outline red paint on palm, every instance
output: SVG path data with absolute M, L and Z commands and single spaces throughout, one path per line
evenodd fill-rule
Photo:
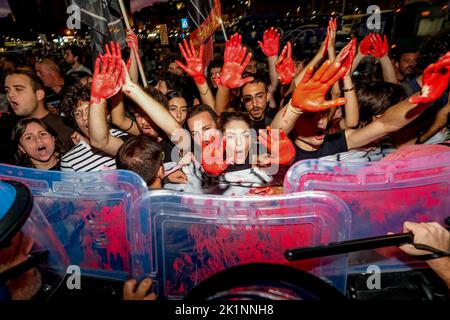
M 272 164 L 284 165 L 288 165 L 294 160 L 296 152 L 295 148 L 292 142 L 286 134 L 282 129 L 272 129 L 269 127 L 267 127 L 267 133 L 263 130 L 259 130 L 258 140 L 268 151 L 271 155 Z
M 338 56 L 333 64 L 333 61 L 328 60 L 319 68 L 313 77 L 314 67 L 308 68 L 301 82 L 297 86 L 293 94 L 292 102 L 292 106 L 299 109 L 310 112 L 316 112 L 343 105 L 348 101 L 344 98 L 340 98 L 328 101 L 325 100 L 325 96 L 333 84 L 344 76 L 347 71 L 346 67 L 342 66 L 340 61 L 348 57 L 348 52 Z
M 381 58 L 387 55 L 389 51 L 389 48 L 386 35 L 385 34 L 383 40 L 380 35 L 381 34 L 372 34 L 370 38 L 371 40 L 372 48 L 370 52 L 374 58 Z
M 118 43 L 111 42 L 110 48 L 105 44 L 106 55 L 100 55 L 96 60 L 91 90 L 91 103 L 99 104 L 101 99 L 108 99 L 117 94 L 121 89 L 125 81 L 124 72 L 123 68 L 124 64 L 122 58 L 120 44 Z
M 253 81 L 253 77 L 248 77 L 242 80 L 242 75 L 246 67 L 251 60 L 252 54 L 250 53 L 247 54 L 247 49 L 241 45 L 242 38 L 239 34 L 235 34 L 227 41 L 224 56 L 224 65 L 222 69 L 219 81 L 218 80 L 219 85 L 226 87 L 230 89 L 238 88 L 249 82 Z
M 264 54 L 268 57 L 270 57 L 277 56 L 279 51 L 280 43 L 280 35 L 278 31 L 278 30 L 273 27 L 264 32 L 263 41 L 264 42 L 258 41 L 258 42 Z
M 332 32 L 336 32 L 337 28 L 337 23 L 336 18 L 330 18 L 327 29 L 327 32 L 326 37 L 323 44 L 322 53 L 322 57 L 325 57 L 327 53 L 328 47 L 330 42 L 331 34 Z
M 197 84 L 204 84 L 206 81 L 204 74 L 203 57 L 204 45 L 200 46 L 199 54 L 197 54 L 193 43 L 191 39 L 189 45 L 186 40 L 185 38 L 182 45 L 180 42 L 179 47 L 181 52 L 186 62 L 186 66 L 182 62 L 177 60 L 175 61 L 186 73 L 192 77 Z
M 276 64 L 276 69 L 279 76 L 279 79 L 282 84 L 286 85 L 291 83 L 293 78 L 295 74 L 295 66 L 294 62 L 292 58 L 292 46 L 289 41 L 284 48 Z
M 218 175 L 227 169 L 228 165 L 226 160 L 224 159 L 224 155 L 226 148 L 226 140 L 221 137 L 222 136 L 217 135 L 206 141 L 202 141 L 202 166 L 205 172 L 214 175 Z
M 444 93 L 448 86 L 450 78 L 450 50 L 436 62 L 428 66 L 424 71 L 422 81 L 423 84 L 420 96 L 414 96 L 409 99 L 409 102 L 414 103 L 427 103 L 435 101 L 437 99 Z
M 366 56 L 371 54 L 372 46 L 372 40 L 371 42 L 372 33 L 369 34 L 365 36 L 359 45 L 359 51 L 361 54 Z
M 341 60 L 342 57 L 339 58 L 342 65 L 347 71 L 351 69 L 356 52 L 356 39 L 352 39 L 347 45 L 341 52 L 345 50 L 349 52 L 344 52 L 345 54 L 345 58 Z

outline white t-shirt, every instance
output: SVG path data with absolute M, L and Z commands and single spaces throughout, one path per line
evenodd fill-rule
M 236 171 L 229 171 L 217 176 L 210 176 L 206 174 L 201 166 L 192 163 L 187 166 L 183 167 L 182 170 L 186 175 L 188 180 L 188 184 L 167 184 L 163 187 L 166 189 L 190 193 L 205 194 L 224 195 L 237 196 L 247 194 L 251 188 L 264 187 L 272 182 L 272 177 L 260 169 L 258 168 L 248 168 Z
M 61 171 L 92 172 L 111 170 L 116 169 L 116 164 L 115 157 L 105 153 L 104 152 L 94 148 L 83 140 L 81 141 L 61 158 Z M 110 129 L 110 135 L 117 137 L 126 136 L 126 133 L 117 129 Z

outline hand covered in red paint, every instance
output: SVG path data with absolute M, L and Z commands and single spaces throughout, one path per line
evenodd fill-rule
M 326 56 L 328 49 L 332 42 L 333 49 L 334 51 L 334 43 L 336 34 L 337 26 L 336 18 L 330 18 L 329 23 L 327 29 L 327 33 L 324 41 L 321 46 L 320 50 L 322 58 Z
M 292 46 L 289 41 L 284 48 L 276 64 L 276 70 L 279 76 L 280 82 L 285 85 L 290 84 L 295 74 L 295 66 L 294 62 L 292 58 Z
M 249 82 L 253 81 L 253 77 L 248 77 L 242 80 L 242 75 L 246 67 L 250 61 L 252 56 L 250 52 L 247 55 L 247 50 L 244 46 L 243 48 L 241 42 L 241 36 L 238 34 L 234 34 L 226 44 L 224 56 L 224 63 L 219 80 L 218 81 L 218 85 L 226 87 L 230 89 L 238 88 L 244 85 Z
M 188 74 L 194 79 L 195 83 L 200 84 L 204 84 L 206 81 L 204 74 L 203 57 L 204 45 L 200 46 L 199 54 L 197 54 L 193 43 L 191 39 L 189 45 L 185 38 L 182 45 L 180 42 L 179 47 L 181 52 L 185 60 L 187 65 L 184 65 L 181 61 L 177 60 L 175 62 Z
M 337 29 L 337 18 L 332 18 L 329 20 L 329 24 L 327 30 L 327 38 L 328 40 L 325 48 L 328 53 L 329 59 L 334 59 L 335 57 L 335 45 Z M 322 55 L 325 56 L 325 54 Z
M 351 72 L 351 68 L 355 57 L 356 51 L 356 38 L 353 38 L 347 45 L 340 53 L 338 57 L 338 60 L 343 61 L 342 63 L 342 67 L 346 68 L 347 71 L 345 75 L 350 77 Z M 341 60 L 341 59 L 343 55 L 347 55 L 346 59 Z M 348 50 L 348 55 L 347 53 Z
M 450 77 L 450 51 L 440 58 L 439 58 L 437 62 L 430 65 L 424 70 L 422 81 L 423 84 L 420 96 L 412 96 L 408 101 L 415 104 L 432 102 L 440 97 L 444 92 L 447 88 L 449 83 Z
M 380 35 L 381 34 L 375 33 L 377 34 L 373 33 L 371 36 L 371 40 L 372 48 L 370 52 L 373 57 L 377 58 L 381 58 L 387 55 L 389 51 L 389 48 L 386 35 L 385 34 L 383 40 Z
M 271 154 L 270 159 L 270 164 L 288 165 L 294 160 L 296 152 L 295 148 L 292 142 L 282 129 L 272 129 L 269 127 L 267 127 L 267 132 L 264 130 L 259 130 L 258 140 L 261 144 L 265 146 L 269 153 Z
M 371 54 L 372 46 L 372 39 L 371 37 L 372 33 L 366 35 L 360 43 L 359 45 L 358 52 L 360 55 L 367 56 Z
M 152 281 L 150 278 L 146 278 L 138 285 L 136 280 L 134 279 L 127 280 L 124 284 L 123 291 L 123 300 L 146 300 L 144 301 L 152 300 L 156 300 L 156 294 L 154 293 L 146 294 L 150 289 L 152 285 Z
M 307 69 L 303 78 L 294 91 L 292 101 L 292 106 L 296 108 L 311 112 L 318 112 L 330 108 L 346 104 L 347 100 L 344 98 L 340 98 L 328 101 L 325 101 L 325 95 L 334 83 L 343 77 L 351 66 L 352 60 L 351 54 L 354 53 L 355 40 L 353 40 L 345 47 L 344 47 L 334 61 L 327 60 L 316 72 L 313 77 L 314 66 Z
M 278 30 L 273 27 L 264 32 L 263 41 L 264 42 L 258 41 L 258 42 L 264 54 L 268 57 L 278 56 L 279 49 L 280 43 L 280 35 L 278 31 Z
M 126 70 L 124 70 L 124 65 L 121 52 L 120 44 L 112 42 L 111 41 L 110 48 L 105 44 L 106 55 L 100 55 L 96 60 L 91 89 L 91 103 L 100 103 L 100 99 L 108 99 L 115 95 L 120 91 L 126 80 Z
M 205 172 L 214 175 L 218 175 L 227 169 L 228 165 L 226 160 L 224 160 L 224 155 L 226 148 L 226 139 L 221 136 L 221 133 L 217 131 L 209 137 L 202 141 L 202 166 Z

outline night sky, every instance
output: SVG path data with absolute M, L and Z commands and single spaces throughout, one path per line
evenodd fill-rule
M 133 12 L 139 10 L 143 8 L 151 5 L 156 2 L 160 1 L 162 0 L 131 0 L 131 8 Z M 11 12 L 9 7 L 8 0 L 0 0 L 0 17 L 4 17 L 8 15 Z M 168 0 L 164 0 L 162 1 L 166 1 Z

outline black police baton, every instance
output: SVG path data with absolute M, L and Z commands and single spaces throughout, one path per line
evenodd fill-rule
M 332 243 L 322 246 L 308 247 L 286 250 L 284 255 L 287 260 L 292 261 L 316 258 L 347 253 L 393 246 L 399 246 L 405 244 L 412 244 L 414 239 L 414 234 L 410 232 L 408 233 L 404 233 L 389 235 L 366 238 L 346 241 Z M 446 217 L 445 223 L 450 226 L 450 221 L 450 217 Z M 426 250 L 427 245 L 421 247 Z M 447 227 L 446 230 L 450 231 L 450 227 Z

